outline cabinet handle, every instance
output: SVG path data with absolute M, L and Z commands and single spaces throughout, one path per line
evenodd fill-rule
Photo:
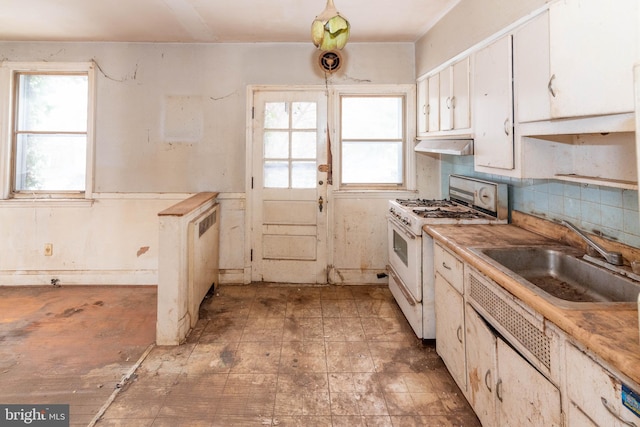
M 450 268 L 443 260 L 442 265 L 443 267 L 448 270 L 451 270 L 451 266 Z
M 510 121 L 508 117 L 507 120 L 506 118 L 503 125 L 504 127 L 504 131 L 506 136 L 509 136 L 510 134 L 510 132 L 509 125 Z
M 556 77 L 554 73 L 550 78 L 548 84 L 548 89 L 551 94 L 554 98 L 556 97 L 556 93 L 553 86 L 553 83 Z
M 427 105 L 425 104 L 423 104 L 422 110 L 423 114 L 425 114 L 426 116 L 427 112 Z
M 456 99 L 454 95 L 452 98 L 451 96 L 451 106 L 454 110 L 455 109 L 456 101 Z
M 447 97 L 446 102 L 447 109 L 451 109 L 451 97 Z
M 485 374 L 485 379 L 484 377 L 485 384 L 489 392 L 493 392 L 492 391 L 490 383 L 491 370 L 489 368 Z
M 601 401 L 603 405 L 612 416 L 613 416 L 621 422 L 626 425 L 632 427 L 636 427 L 638 426 L 634 423 L 630 421 L 623 419 L 615 410 L 609 403 L 606 398 L 602 397 L 601 396 Z
M 458 341 L 461 343 L 463 342 L 462 337 L 462 326 L 459 326 L 457 329 L 456 333 Z
M 496 395 L 499 401 L 501 402 L 503 401 L 502 394 L 502 381 L 503 380 L 499 379 L 496 385 Z

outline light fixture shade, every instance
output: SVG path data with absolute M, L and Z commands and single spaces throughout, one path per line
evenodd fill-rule
M 327 0 L 327 4 L 325 9 L 321 14 L 316 17 L 311 26 L 311 35 L 314 45 L 321 50 L 326 51 L 341 49 L 345 46 L 348 40 L 350 32 L 350 24 L 336 9 L 332 0 Z

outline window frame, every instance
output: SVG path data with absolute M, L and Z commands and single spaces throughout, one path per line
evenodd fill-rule
M 416 85 L 364 85 L 362 86 L 353 86 L 335 89 L 333 95 L 333 105 L 334 133 L 335 141 L 333 149 L 337 156 L 334 155 L 334 185 L 341 191 L 412 191 L 416 189 L 415 168 L 415 159 L 414 146 L 411 142 L 415 140 L 416 133 L 415 126 L 415 119 L 410 112 L 415 110 Z M 366 183 L 343 183 L 342 178 L 342 99 L 346 97 L 392 97 L 394 96 L 401 97 L 403 101 L 403 116 L 402 179 L 402 184 Z
M 0 129 L 5 129 L 0 136 L 1 145 L 0 152 L 4 160 L 0 166 L 0 200 L 12 199 L 17 200 L 46 200 L 93 199 L 95 136 L 95 95 L 96 91 L 95 68 L 94 62 L 10 62 L 6 61 L 1 63 L 0 70 Z M 87 76 L 88 91 L 87 106 L 87 116 L 85 178 L 84 190 L 70 191 L 44 191 L 32 192 L 15 190 L 16 122 L 16 113 L 18 90 L 18 77 L 20 73 L 62 75 L 82 74 Z

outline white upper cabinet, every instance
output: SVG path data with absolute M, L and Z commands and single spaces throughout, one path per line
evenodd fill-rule
M 428 132 L 434 132 L 439 131 L 439 104 L 440 92 L 439 75 L 437 74 L 428 78 L 428 102 L 427 106 L 428 122 Z
M 451 134 L 470 133 L 470 91 L 469 58 L 467 57 L 433 74 L 417 81 L 417 100 L 418 136 L 427 136 L 431 135 L 440 136 Z
M 439 102 L 440 108 L 440 130 L 444 131 L 453 129 L 453 97 L 451 67 L 448 67 L 439 73 L 440 85 L 440 98 Z
M 474 163 L 476 168 L 494 168 L 510 170 L 514 168 L 513 108 L 512 71 L 512 36 L 508 35 L 501 38 L 473 55 L 474 66 L 473 103 L 473 127 L 475 132 L 474 151 Z
M 470 103 L 470 76 L 469 57 L 468 57 L 456 63 L 451 67 L 453 87 L 452 86 L 453 97 L 451 103 L 453 107 L 453 125 L 454 129 L 466 129 L 470 128 L 471 124 L 470 120 L 471 116 Z
M 637 59 L 638 0 L 616 0 L 615 5 L 599 0 L 559 0 L 549 5 L 549 10 L 516 31 L 514 46 L 515 81 L 519 122 L 627 113 L 634 112 L 633 81 L 633 66 Z
M 416 118 L 417 116 L 417 132 L 420 136 L 420 134 L 425 134 L 428 130 L 428 116 L 427 112 L 428 98 L 428 79 L 422 79 L 417 81 L 417 101 L 416 105 L 417 111 Z
M 542 15 L 535 18 L 516 31 L 514 35 L 514 83 L 517 103 L 516 114 L 519 123 L 551 119 L 551 111 L 550 94 L 547 87 L 550 77 L 549 48 L 549 14 L 546 10 Z

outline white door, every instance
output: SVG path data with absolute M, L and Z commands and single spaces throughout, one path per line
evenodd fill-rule
M 327 104 L 325 92 L 319 91 L 255 91 L 253 98 L 254 108 L 252 128 L 252 228 L 251 249 L 252 281 L 291 283 L 327 283 L 327 174 L 325 165 L 327 156 Z

